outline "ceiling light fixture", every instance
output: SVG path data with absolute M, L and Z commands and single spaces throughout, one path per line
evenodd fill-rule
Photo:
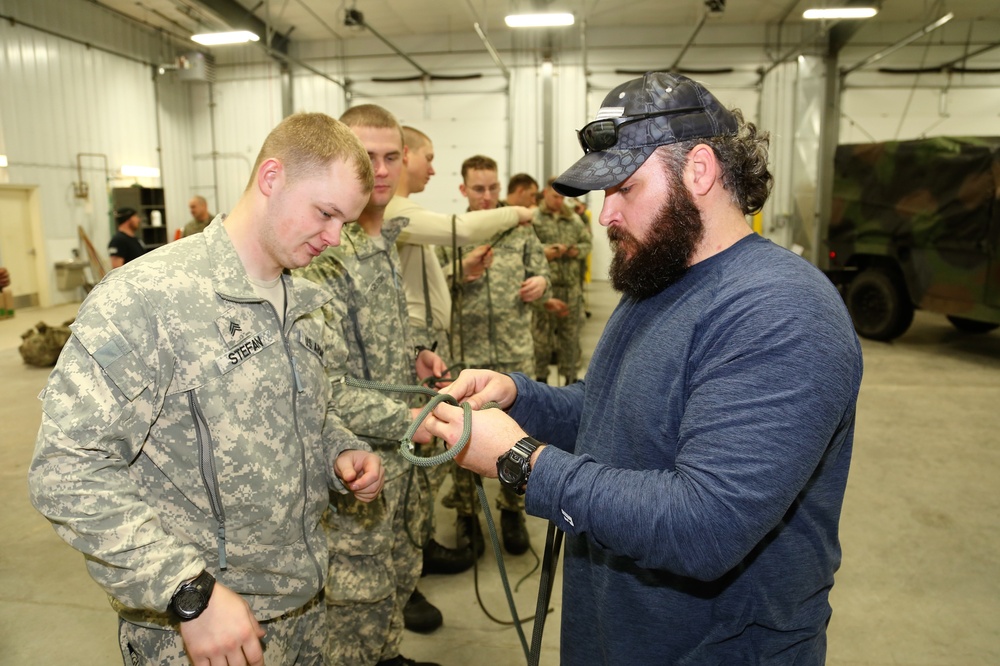
M 204 33 L 192 35 L 191 39 L 200 44 L 207 46 L 211 46 L 242 43 L 259 41 L 259 37 L 254 33 L 247 31 L 233 31 L 229 32 Z
M 123 165 L 121 168 L 121 176 L 134 177 L 159 178 L 160 174 L 160 170 L 158 168 L 154 167 L 135 165 Z
M 543 13 L 539 14 L 513 14 L 505 17 L 505 22 L 508 27 L 515 28 L 546 27 L 563 27 L 573 25 L 575 20 L 573 14 L 569 13 Z
M 874 17 L 878 12 L 877 8 L 871 7 L 842 7 L 836 8 L 808 9 L 803 12 L 803 19 L 864 19 Z

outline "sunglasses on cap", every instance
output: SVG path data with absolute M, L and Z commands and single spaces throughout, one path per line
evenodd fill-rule
M 586 154 L 610 149 L 618 143 L 619 128 L 638 122 L 659 116 L 672 115 L 704 111 L 704 107 L 686 107 L 628 117 L 621 119 L 601 119 L 590 122 L 577 132 L 580 144 Z

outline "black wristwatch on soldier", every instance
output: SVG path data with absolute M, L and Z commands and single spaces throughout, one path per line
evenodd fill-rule
M 181 584 L 172 597 L 168 608 L 179 621 L 184 622 L 197 618 L 207 608 L 216 580 L 207 570 L 201 572 L 197 577 L 190 581 Z
M 520 495 L 524 495 L 526 491 L 526 485 L 531 472 L 531 456 L 538 447 L 543 444 L 528 435 L 520 440 L 509 450 L 500 456 L 497 460 L 498 479 L 502 485 Z

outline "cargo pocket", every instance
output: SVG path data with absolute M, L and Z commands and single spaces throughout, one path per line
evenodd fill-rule
M 329 572 L 326 589 L 326 602 L 330 605 L 370 604 L 385 600 L 395 591 L 392 573 L 392 520 L 382 496 L 367 504 L 359 502 L 352 496 L 332 495 L 330 508 L 324 520 L 329 550 Z

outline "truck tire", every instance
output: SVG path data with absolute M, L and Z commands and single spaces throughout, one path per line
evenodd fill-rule
M 885 270 L 873 267 L 861 271 L 848 285 L 846 297 L 847 306 L 858 334 L 864 337 L 881 341 L 888 341 L 900 336 L 908 329 L 913 319 L 914 309 L 904 286 L 891 274 Z
M 964 333 L 975 334 L 982 334 L 987 333 L 1000 327 L 1000 324 L 985 322 L 949 315 L 946 317 L 956 329 Z

